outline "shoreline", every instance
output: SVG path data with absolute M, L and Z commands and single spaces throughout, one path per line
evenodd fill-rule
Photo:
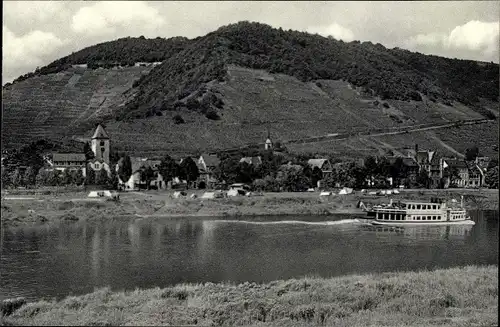
M 352 275 L 328 278 L 308 277 L 274 281 L 262 284 L 245 282 L 241 284 L 227 283 L 181 284 L 164 288 L 137 289 L 133 291 L 112 291 L 108 288 L 99 289 L 91 293 L 78 296 L 69 296 L 61 300 L 40 300 L 27 304 L 23 299 L 3 300 L 1 322 L 5 325 L 44 325 L 48 324 L 63 325 L 163 325 L 242 326 L 363 326 L 371 325 L 384 326 L 447 326 L 498 325 L 498 265 L 485 266 L 469 266 L 443 269 L 402 272 L 375 273 L 363 275 Z
M 30 190 L 25 192 L 15 192 L 2 195 L 2 203 L 1 210 L 3 227 L 32 226 L 66 222 L 126 219 L 127 220 L 139 219 L 197 217 L 215 217 L 299 216 L 303 215 L 324 216 L 340 214 L 365 215 L 363 211 L 356 207 L 359 200 L 370 204 L 387 203 L 391 200 L 427 200 L 433 196 L 445 196 L 458 199 L 464 194 L 464 204 L 467 210 L 498 210 L 498 190 L 404 190 L 399 195 L 385 196 L 372 196 L 361 193 L 320 197 L 318 192 L 282 193 L 266 193 L 261 196 L 239 197 L 216 199 L 200 199 L 204 191 L 194 190 L 188 191 L 189 194 L 196 194 L 198 198 L 172 198 L 173 191 L 126 192 L 120 194 L 120 201 L 100 199 L 89 199 L 86 192 L 69 191 L 52 194 L 44 194 L 39 190 Z

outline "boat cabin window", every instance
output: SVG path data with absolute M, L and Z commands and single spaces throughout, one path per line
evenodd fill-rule
M 416 209 L 419 210 L 421 209 L 421 205 L 419 203 L 417 206 L 416 204 Z
M 425 210 L 427 209 L 427 205 L 422 205 L 422 209 Z
M 432 220 L 436 220 L 438 218 L 436 216 L 432 216 Z
M 416 218 L 415 216 L 416 220 L 420 220 L 420 216 L 416 216 Z

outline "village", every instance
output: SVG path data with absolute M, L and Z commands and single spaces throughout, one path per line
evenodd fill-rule
M 413 149 L 405 149 L 406 156 L 396 156 L 390 152 L 385 156 L 365 158 L 357 161 L 339 162 L 327 157 L 292 156 L 280 143 L 274 144 L 268 131 L 264 144 L 246 151 L 219 154 L 203 153 L 197 156 L 174 159 L 167 155 L 163 158 L 132 157 L 113 153 L 112 140 L 102 124 L 98 124 L 89 142 L 83 147 L 82 152 L 47 152 L 38 154 L 43 158 L 43 163 L 30 165 L 30 156 L 36 156 L 36 150 L 25 156 L 20 155 L 23 151 L 2 157 L 2 188 L 33 188 L 45 186 L 65 186 L 72 185 L 94 190 L 136 191 L 141 190 L 173 190 L 179 193 L 189 189 L 214 190 L 226 195 L 223 191 L 234 189 L 228 194 L 236 196 L 254 192 L 270 192 L 325 191 L 338 190 L 350 193 L 354 189 L 372 193 L 385 194 L 385 189 L 419 188 L 430 189 L 465 188 L 498 188 L 498 161 L 480 155 L 478 148 L 468 150 L 464 158 L 446 157 L 434 150 L 420 149 L 417 144 Z

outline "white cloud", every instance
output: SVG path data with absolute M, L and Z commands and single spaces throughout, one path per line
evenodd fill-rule
M 130 30 L 140 28 L 142 34 L 148 34 L 143 31 L 153 31 L 157 28 L 163 26 L 165 22 L 164 18 L 160 16 L 158 10 L 142 2 L 130 1 L 112 1 L 108 2 L 104 1 L 79 9 L 72 19 L 72 28 L 75 32 L 90 35 L 99 35 L 112 34 L 118 32 L 124 28 Z
M 470 21 L 464 25 L 455 27 L 449 35 L 446 45 L 449 47 L 462 48 L 489 53 L 493 52 L 498 49 L 499 43 L 499 22 L 483 22 L 473 20 L 475 21 Z
M 333 23 L 327 26 L 314 26 L 307 28 L 307 32 L 311 33 L 315 33 L 319 34 L 323 36 L 331 36 L 338 40 L 342 40 L 348 42 L 354 40 L 354 34 L 351 30 L 340 25 L 336 23 Z
M 499 50 L 499 26 L 500 22 L 483 22 L 474 20 L 462 25 L 457 26 L 449 33 L 437 33 L 419 34 L 410 38 L 405 42 L 405 46 L 410 49 L 416 49 L 420 46 L 424 46 L 439 47 L 443 49 L 460 49 L 482 53 L 487 56 L 490 56 Z
M 20 67 L 41 65 L 43 61 L 42 57 L 52 54 L 60 47 L 65 44 L 65 42 L 52 33 L 45 32 L 37 30 L 29 32 L 30 33 L 18 37 L 4 25 L 2 33 L 3 37 L 3 52 L 2 57 L 3 61 L 2 66 L 14 69 Z

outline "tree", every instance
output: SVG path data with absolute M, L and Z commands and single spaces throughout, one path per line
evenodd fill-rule
M 408 171 L 408 170 L 402 158 L 397 158 L 394 162 L 390 167 L 389 169 L 389 173 L 393 180 L 393 185 L 401 185 L 401 180 L 407 177 Z
M 78 170 L 72 171 L 72 177 L 71 175 L 73 182 L 77 185 L 82 185 L 85 179 L 83 175 L 83 173 L 81 169 L 76 169 Z
M 181 115 L 177 114 L 175 116 L 174 115 L 172 119 L 174 123 L 175 124 L 181 124 L 185 123 L 185 122 Z
M 52 186 L 57 186 L 61 184 L 61 173 L 59 170 L 53 169 L 55 170 L 50 171 L 47 177 L 47 185 Z
M 36 176 L 36 185 L 39 186 L 47 185 L 50 172 L 44 169 L 40 169 L 37 175 Z
M 377 174 L 378 165 L 375 157 L 371 156 L 368 156 L 364 162 L 364 166 L 366 173 L 368 177 L 371 177 Z
M 10 185 L 11 185 L 12 179 L 11 174 L 8 170 L 3 167 L 2 166 L 1 173 L 1 178 L 2 188 L 4 188 Z
M 151 181 L 155 178 L 155 174 L 153 170 L 150 166 L 146 166 L 148 167 L 141 167 L 141 181 L 144 181 L 146 184 L 147 189 L 150 189 L 150 185 Z
M 85 180 L 85 185 L 95 185 L 96 183 L 96 174 L 92 167 L 89 165 L 87 165 Z
M 62 174 L 61 179 L 61 184 L 65 185 L 69 185 L 73 184 L 73 176 L 72 171 L 68 170 L 70 169 L 65 169 Z
M 83 151 L 85 155 L 85 157 L 87 161 L 93 159 L 95 156 L 89 143 L 90 142 L 85 142 L 83 147 Z
M 126 183 L 129 179 L 132 174 L 132 166 L 130 157 L 126 154 L 119 163 L 118 166 L 118 176 L 122 182 Z
M 499 173 L 498 175 L 499 168 L 500 167 L 496 166 L 487 171 L 485 178 L 485 182 L 488 186 L 490 188 L 494 189 L 498 189 L 499 187 Z
M 108 183 L 107 188 L 110 189 L 114 190 L 118 189 L 118 175 L 116 171 L 115 170 L 111 170 L 111 175 L 108 181 Z
M 294 192 L 307 190 L 310 184 L 310 179 L 306 177 L 303 171 L 303 167 L 299 165 L 282 165 L 279 170 L 277 174 L 276 181 L 278 183 L 279 187 L 286 191 Z
M 478 147 L 474 145 L 470 148 L 467 148 L 465 151 L 465 160 L 467 161 L 471 161 L 475 160 L 478 155 L 479 155 L 479 151 Z
M 423 187 L 428 188 L 430 187 L 430 178 L 427 171 L 425 169 L 421 169 L 421 170 L 418 175 L 416 181 L 419 187 Z
M 187 181 L 187 185 L 189 186 L 191 182 L 196 181 L 200 175 L 198 167 L 194 161 L 191 157 L 187 157 L 181 162 L 180 166 L 180 170 Z
M 118 164 L 118 177 L 120 177 L 121 181 L 125 183 L 127 182 L 132 174 L 132 161 L 131 163 L 130 158 L 128 155 L 124 155 L 126 156 L 123 156 L 121 161 Z
M 11 182 L 12 186 L 17 187 L 21 186 L 23 182 L 23 177 L 20 172 L 19 169 L 15 169 L 15 170 L 11 177 Z
M 27 168 L 24 174 L 24 183 L 28 186 L 36 185 L 35 184 L 36 178 L 36 173 L 37 173 L 34 168 L 30 166 L 30 167 Z
M 498 166 L 498 159 L 496 158 L 492 158 L 488 164 L 487 169 L 488 170 L 493 168 L 497 166 Z
M 101 169 L 97 171 L 95 175 L 95 184 L 101 186 L 107 186 L 109 182 L 108 172 L 104 169 Z
M 315 187 L 318 185 L 318 181 L 322 180 L 323 178 L 323 174 L 322 170 L 318 167 L 314 167 L 313 171 L 312 169 L 311 181 L 313 186 Z
M 179 171 L 178 166 L 174 159 L 173 159 L 168 155 L 166 155 L 162 160 L 158 168 L 159 173 L 160 173 L 163 178 L 163 180 L 167 183 L 177 176 Z
M 220 161 L 219 165 L 214 170 L 214 176 L 220 181 L 224 181 L 229 184 L 235 183 L 238 179 L 239 171 L 239 160 L 235 157 L 228 157 Z

